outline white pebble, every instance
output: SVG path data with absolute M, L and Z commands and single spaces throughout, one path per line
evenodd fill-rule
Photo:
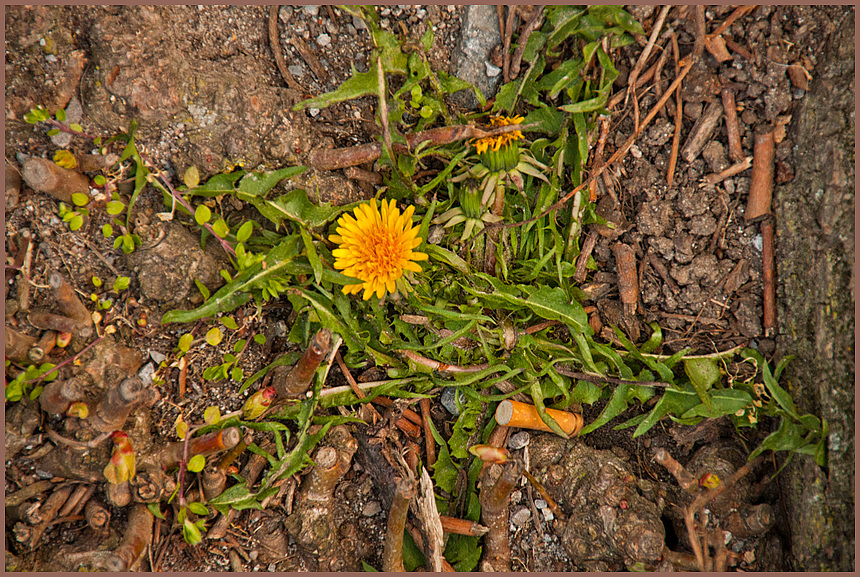
M 325 47 L 331 43 L 331 39 L 329 35 L 325 33 L 321 33 L 316 39 L 316 43 L 321 47 Z
M 511 518 L 511 521 L 515 526 L 520 527 L 524 526 L 527 523 L 531 516 L 531 511 L 526 507 L 522 507 L 513 514 Z
M 302 11 L 309 16 L 316 17 L 319 12 L 319 5 L 306 5 L 302 7 Z
M 491 78 L 498 76 L 501 73 L 502 69 L 493 65 L 489 61 L 485 61 L 486 71 L 487 76 Z
M 546 521 L 551 521 L 555 518 L 550 508 L 546 508 L 541 510 Z
M 320 113 L 320 109 L 316 108 L 309 108 L 308 110 L 309 114 L 313 117 L 315 117 Z
M 542 499 L 537 499 L 536 498 L 535 503 L 536 508 L 541 509 L 546 509 L 548 505 L 546 501 Z
M 760 252 L 762 251 L 763 247 L 763 241 L 762 236 L 759 234 L 752 239 L 752 243 L 756 250 Z

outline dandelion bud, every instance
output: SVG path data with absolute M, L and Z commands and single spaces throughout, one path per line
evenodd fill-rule
M 701 476 L 699 480 L 699 486 L 710 489 L 715 489 L 721 482 L 719 478 L 716 474 L 710 473 L 706 473 Z
M 264 413 L 269 407 L 277 394 L 274 387 L 267 387 L 251 395 L 243 406 L 243 417 L 246 419 L 255 419 Z
M 469 452 L 483 461 L 487 463 L 502 464 L 506 462 L 510 459 L 510 454 L 507 449 L 493 446 L 478 444 L 469 448 Z
M 136 474 L 136 466 L 134 450 L 129 436 L 125 433 L 121 431 L 117 431 L 110 435 L 115 444 L 110 461 L 103 471 L 105 477 L 110 484 L 118 485 L 128 481 Z

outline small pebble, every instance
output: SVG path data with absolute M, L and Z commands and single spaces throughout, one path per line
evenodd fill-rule
M 537 499 L 536 498 L 535 503 L 536 508 L 541 509 L 546 509 L 548 505 L 546 501 L 542 499 Z
M 458 397 L 461 405 L 466 403 L 465 395 L 454 387 L 449 387 L 444 389 L 440 397 L 440 401 L 445 409 L 451 414 L 457 416 L 461 413 L 455 400 L 455 394 L 459 393 Z
M 377 501 L 370 501 L 365 504 L 362 510 L 362 515 L 367 517 L 371 517 L 379 513 L 382 509 L 381 504 Z
M 524 526 L 529 520 L 531 516 L 531 511 L 526 507 L 522 507 L 513 514 L 511 518 L 511 521 L 515 526 L 520 527 Z
M 545 520 L 549 522 L 553 520 L 554 516 L 551 509 L 547 508 L 541 510 Z
M 316 42 L 318 46 L 323 47 L 328 46 L 331 42 L 331 38 L 327 33 L 323 33 L 316 37 Z
M 315 117 L 320 113 L 320 109 L 316 108 L 309 108 L 308 110 L 309 114 L 313 117 Z
M 488 77 L 492 78 L 497 76 L 501 73 L 502 69 L 493 65 L 489 61 L 485 61 L 486 73 Z
M 508 448 L 512 450 L 517 450 L 523 448 L 529 444 L 530 438 L 529 433 L 525 431 L 521 431 L 511 436 L 508 442 Z
M 302 11 L 305 15 L 309 16 L 314 17 L 318 16 L 319 10 L 319 5 L 306 5 L 302 7 Z
M 163 354 L 157 351 L 152 350 L 154 351 L 150 351 L 150 357 L 155 363 L 159 364 L 167 359 L 166 355 Z
M 763 247 L 763 241 L 762 236 L 759 234 L 752 239 L 752 243 L 756 250 L 760 252 L 762 251 Z
M 288 70 L 294 77 L 299 78 L 303 77 L 304 71 L 300 65 L 294 64 L 288 66 Z
M 155 372 L 155 365 L 151 362 L 145 365 L 138 373 L 138 376 L 142 379 L 143 385 L 147 387 L 152 385 L 153 381 L 153 375 Z

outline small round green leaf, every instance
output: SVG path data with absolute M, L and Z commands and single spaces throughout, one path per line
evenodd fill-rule
M 246 242 L 250 236 L 253 231 L 253 221 L 247 221 L 242 224 L 238 231 L 237 230 L 236 237 L 238 242 Z
M 130 283 L 130 277 L 119 276 L 116 280 L 113 286 L 113 289 L 118 292 L 127 289 Z
M 83 223 L 83 218 L 79 215 L 75 215 L 69 222 L 69 226 L 71 231 L 76 231 L 82 227 Z
M 221 331 L 218 327 L 212 327 L 207 333 L 205 337 L 206 342 L 213 346 L 217 346 L 221 341 L 223 339 L 223 335 Z
M 232 330 L 237 330 L 238 326 L 236 322 L 233 318 L 228 316 L 220 317 L 221 322 L 228 328 Z
M 265 335 L 259 334 L 253 336 L 254 341 L 258 344 L 263 345 L 266 343 L 266 339 Z
M 58 109 L 56 113 L 56 119 L 61 122 L 65 121 L 66 119 L 66 111 L 63 109 Z
M 231 372 L 231 379 L 234 381 L 241 381 L 243 378 L 244 374 L 243 370 L 239 367 L 234 367 Z
M 203 224 L 209 221 L 211 217 L 211 213 L 210 209 L 206 206 L 201 204 L 197 208 L 194 215 L 195 221 L 199 224 Z
M 192 165 L 185 172 L 183 179 L 184 182 L 189 189 L 194 188 L 198 186 L 200 181 L 199 171 L 198 171 L 197 167 Z
M 89 201 L 89 196 L 83 193 L 74 193 L 71 198 L 73 203 L 78 207 L 82 207 L 87 205 Z
M 113 228 L 108 224 L 104 224 L 102 228 L 102 233 L 104 237 L 109 238 L 113 235 Z
M 187 333 L 183 335 L 179 338 L 178 346 L 179 350 L 183 352 L 187 352 L 190 348 L 190 346 L 193 340 L 193 336 L 191 333 Z
M 96 287 L 101 287 L 103 283 L 103 282 L 101 278 L 97 276 L 93 276 L 91 280 L 92 284 Z
M 220 421 L 221 415 L 219 407 L 212 405 L 214 406 L 207 407 L 204 412 L 204 419 L 205 423 L 209 425 L 216 424 Z
M 222 238 L 226 237 L 229 232 L 229 227 L 223 218 L 219 218 L 212 226 L 213 230 L 215 234 Z
M 201 455 L 194 455 L 188 462 L 187 467 L 188 471 L 193 472 L 198 472 L 202 471 L 205 466 L 205 457 Z
M 111 201 L 106 204 L 106 210 L 108 214 L 113 215 L 117 215 L 123 212 L 125 205 L 121 202 L 114 200 Z
M 83 129 L 81 125 L 76 123 L 69 124 L 69 128 L 73 131 L 78 133 L 83 132 Z
M 104 176 L 102 175 L 96 175 L 93 179 L 95 185 L 98 186 L 103 186 L 106 184 L 106 180 Z

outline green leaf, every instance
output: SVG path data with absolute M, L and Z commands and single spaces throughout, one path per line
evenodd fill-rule
M 695 390 L 690 388 L 683 390 L 668 388 L 660 399 L 648 415 L 646 419 L 639 424 L 633 434 L 633 439 L 645 433 L 649 430 L 662 418 L 669 414 L 681 415 L 702 402 Z
M 126 208 L 124 204 L 118 201 L 111 200 L 107 203 L 106 208 L 106 212 L 111 215 L 117 215 L 123 212 Z
M 262 334 L 257 334 L 255 335 L 254 335 L 253 339 L 256 343 L 260 345 L 264 345 L 266 342 L 266 336 Z
M 736 389 L 725 389 L 715 391 L 710 397 L 710 407 L 703 403 L 696 406 L 682 414 L 680 418 L 685 419 L 700 416 L 710 418 L 718 418 L 725 415 L 732 415 L 750 405 L 753 400 L 750 394 L 745 391 Z
M 234 367 L 231 371 L 230 375 L 232 380 L 238 382 L 242 380 L 244 375 L 244 374 L 243 370 L 239 367 Z
M 306 171 L 307 167 L 302 166 L 290 167 L 268 172 L 255 172 L 249 173 L 243 177 L 239 184 L 237 191 L 237 197 L 243 200 L 248 200 L 255 197 L 263 198 L 269 191 L 282 180 L 296 176 Z
M 221 418 L 221 415 L 219 407 L 212 405 L 214 406 L 207 407 L 204 412 L 204 422 L 207 424 L 215 424 L 219 422 Z
M 356 334 L 341 320 L 339 315 L 334 312 L 331 301 L 327 298 L 315 292 L 300 288 L 298 289 L 302 296 L 310 302 L 317 314 L 321 324 L 333 332 L 339 334 L 343 339 L 350 351 L 365 350 L 365 344 L 360 337 Z
M 319 96 L 302 101 L 293 106 L 292 111 L 300 111 L 309 108 L 315 108 L 322 109 L 339 102 L 377 94 L 377 72 L 375 64 L 368 72 L 359 73 L 352 64 L 351 77 L 342 83 L 337 90 L 323 94 Z
M 193 523 L 186 518 L 182 526 L 184 540 L 191 545 L 196 545 L 202 541 L 202 535 L 200 529 Z
M 538 290 L 532 293 L 525 302 L 534 313 L 543 318 L 550 320 L 557 320 L 563 323 L 573 330 L 579 333 L 591 334 L 593 332 L 588 324 L 587 316 L 582 307 L 576 300 L 568 298 L 563 289 L 541 286 Z
M 189 502 L 188 505 L 188 509 L 193 513 L 199 516 L 206 516 L 210 513 L 207 507 L 201 503 L 197 502 Z
M 83 129 L 81 125 L 76 123 L 70 123 L 69 128 L 73 131 L 78 133 L 83 132 Z
M 432 419 L 428 420 L 432 435 L 439 448 L 439 453 L 436 461 L 433 466 L 433 476 L 434 484 L 440 489 L 449 493 L 453 492 L 458 473 L 458 469 L 452 460 L 448 449 L 448 445 L 436 429 Z
M 102 175 L 96 175 L 93 177 L 93 181 L 95 185 L 100 187 L 105 185 L 106 183 L 106 178 Z
M 130 281 L 130 277 L 119 276 L 115 281 L 113 286 L 113 290 L 117 292 L 125 290 L 129 287 Z
M 188 461 L 187 466 L 188 471 L 196 473 L 202 471 L 205 466 L 205 457 L 202 455 L 195 455 Z
M 82 227 L 83 223 L 83 218 L 79 215 L 75 215 L 70 219 L 69 223 L 69 227 L 71 231 L 76 231 Z
M 232 330 L 237 330 L 238 326 L 236 322 L 232 317 L 228 316 L 222 316 L 219 320 L 228 328 Z
M 695 358 L 693 359 L 684 359 L 684 364 L 685 372 L 705 405 L 710 407 L 710 398 L 707 392 L 710 388 L 720 380 L 720 372 L 716 359 L 710 358 Z
M 247 241 L 250 237 L 253 231 L 253 221 L 249 220 L 242 224 L 238 230 L 236 234 L 236 238 L 238 242 L 243 243 Z
M 218 327 L 212 327 L 207 333 L 205 337 L 206 342 L 213 346 L 217 346 L 221 341 L 223 339 L 223 335 L 221 331 Z
M 190 346 L 193 340 L 193 335 L 190 333 L 186 333 L 179 338 L 178 345 L 179 350 L 183 352 L 187 352 L 190 348 Z
M 306 249 L 306 255 L 311 266 L 314 272 L 314 278 L 317 285 L 321 282 L 323 271 L 323 267 L 315 248 L 311 234 L 303 227 L 299 227 L 299 231 Z
M 110 224 L 105 224 L 102 228 L 102 233 L 105 238 L 110 238 L 113 234 L 113 229 Z
M 197 223 L 201 225 L 208 222 L 211 218 L 212 215 L 210 209 L 205 205 L 202 204 L 197 207 L 195 211 L 194 218 Z
M 196 166 L 192 165 L 186 169 L 183 179 L 184 184 L 190 189 L 197 187 L 199 185 L 200 179 L 199 171 Z
M 579 434 L 581 436 L 591 432 L 596 429 L 604 425 L 622 413 L 628 407 L 628 394 L 630 386 L 626 384 L 622 384 L 617 386 L 610 400 L 599 416 L 591 423 L 583 428 Z
M 89 202 L 89 196 L 83 193 L 74 193 L 71 198 L 74 205 L 80 207 L 86 206 Z
M 146 505 L 151 514 L 155 517 L 162 520 L 166 520 L 165 516 L 161 513 L 160 508 L 160 504 L 157 502 L 150 503 L 146 503 Z
M 209 299 L 210 295 L 209 289 L 204 285 L 199 280 L 195 278 L 194 281 L 196 286 L 201 294 L 205 300 Z
M 767 450 L 778 451 L 794 451 L 798 449 L 806 443 L 804 436 L 807 430 L 803 426 L 792 422 L 789 419 L 781 418 L 779 429 L 764 439 L 760 445 L 750 454 L 748 460 L 752 460 L 757 456 Z
M 217 236 L 221 238 L 225 238 L 230 232 L 229 227 L 223 218 L 219 218 L 213 223 L 212 228 L 214 232 Z
M 278 226 L 286 218 L 310 229 L 314 229 L 332 220 L 343 211 L 349 210 L 360 203 L 337 207 L 333 207 L 328 203 L 313 204 L 307 198 L 306 190 L 301 189 L 295 189 L 271 201 L 255 196 L 245 196 L 238 194 L 239 198 L 252 203 L 261 214 Z
M 222 312 L 229 312 L 249 301 L 251 297 L 249 291 L 256 288 L 262 288 L 269 279 L 275 278 L 293 264 L 292 260 L 297 254 L 297 247 L 299 235 L 292 235 L 283 239 L 275 248 L 270 250 L 265 259 L 266 269 L 260 263 L 253 265 L 231 280 L 214 294 L 212 298 L 196 309 L 188 311 L 180 310 L 172 310 L 164 314 L 161 320 L 162 324 L 172 322 L 191 322 L 206 317 L 212 317 Z

